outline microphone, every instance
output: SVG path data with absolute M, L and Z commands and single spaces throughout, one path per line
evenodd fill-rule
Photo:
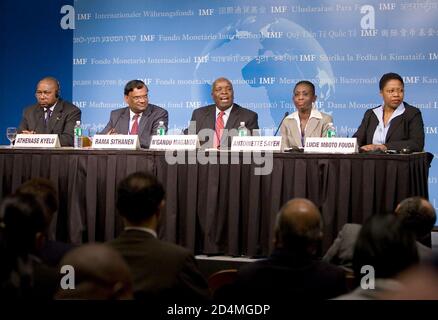
M 274 135 L 275 136 L 276 136 L 284 120 L 289 114 L 289 112 L 285 112 L 285 113 Z

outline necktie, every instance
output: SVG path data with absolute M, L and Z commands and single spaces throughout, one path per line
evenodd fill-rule
M 133 122 L 130 133 L 132 135 L 137 135 L 138 133 L 138 119 L 140 115 L 139 114 L 135 114 L 133 117 L 134 122 Z
M 214 148 L 219 148 L 220 146 L 222 134 L 224 128 L 224 124 L 223 117 L 224 113 L 225 112 L 221 111 L 218 116 L 216 120 L 215 131 Z
M 50 108 L 47 108 L 45 112 L 46 114 L 44 122 L 45 126 L 47 126 L 49 120 L 52 112 Z

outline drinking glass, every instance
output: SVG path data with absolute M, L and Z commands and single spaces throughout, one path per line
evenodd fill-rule
M 10 145 L 12 148 L 13 144 L 14 139 L 15 140 L 17 133 L 17 128 L 15 127 L 8 127 L 7 130 L 6 134 L 8 139 L 10 141 Z

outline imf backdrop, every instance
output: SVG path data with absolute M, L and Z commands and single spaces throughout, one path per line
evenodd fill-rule
M 210 86 L 215 77 L 225 76 L 233 82 L 236 102 L 258 113 L 262 133 L 268 135 L 274 132 L 286 111 L 294 111 L 290 96 L 294 85 L 299 80 L 311 80 L 317 87 L 317 108 L 333 116 L 339 136 L 350 137 L 359 125 L 365 110 L 381 104 L 378 85 L 379 77 L 386 72 L 396 72 L 404 76 L 406 91 L 405 100 L 421 109 L 425 123 L 426 149 L 437 157 L 438 145 L 435 141 L 438 131 L 438 0 L 366 1 L 338 1 L 226 0 L 219 1 L 195 0 L 190 1 L 170 0 L 163 1 L 115 0 L 75 0 L 73 4 L 63 6 L 63 14 L 54 15 L 60 29 L 72 30 L 73 56 L 72 99 L 82 109 L 84 126 L 95 132 L 103 128 L 109 118 L 110 111 L 123 106 L 123 87 L 130 79 L 142 79 L 149 85 L 151 102 L 169 110 L 169 128 L 171 133 L 178 133 L 187 126 L 193 109 L 211 103 Z M 438 207 L 438 159 L 435 159 L 430 170 L 429 183 L 430 201 Z

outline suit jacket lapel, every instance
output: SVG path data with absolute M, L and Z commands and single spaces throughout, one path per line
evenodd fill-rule
M 206 111 L 201 119 L 199 124 L 195 124 L 197 125 L 196 130 L 198 134 L 201 129 L 209 128 L 208 129 L 216 130 L 215 129 L 216 116 L 215 109 L 216 111 L 216 107 L 213 105 L 207 108 L 206 107 Z
M 308 121 L 308 122 L 305 129 L 305 137 L 311 137 L 313 132 L 314 132 L 317 127 L 319 123 L 319 119 L 315 118 L 310 118 Z
M 61 100 L 58 100 L 51 116 L 48 121 L 47 126 L 46 133 L 52 133 L 57 123 L 62 117 L 63 108 L 63 104 Z M 44 114 L 43 116 L 43 122 L 44 120 Z
M 403 114 L 399 115 L 391 120 L 391 124 L 386 136 L 385 141 L 386 142 L 388 142 L 391 136 L 397 129 L 401 124 L 402 123 L 404 118 Z M 406 104 L 405 107 L 406 108 Z M 406 109 L 405 110 L 406 113 Z
M 291 130 L 291 134 L 289 137 L 292 141 L 293 145 L 300 146 L 301 144 L 301 134 L 296 119 L 291 119 L 291 127 L 290 125 Z
M 138 134 L 138 136 L 141 136 L 144 130 L 149 117 L 150 117 L 153 111 L 153 107 L 152 105 L 148 105 L 148 106 L 145 111 L 144 111 L 140 120 Z M 152 133 L 152 135 L 154 134 L 156 133 Z
M 239 115 L 240 111 L 238 106 L 237 105 L 233 105 L 233 107 L 231 111 L 225 127 L 225 129 L 230 130 L 233 128 L 236 128 L 240 126 L 236 124 L 239 119 Z
M 117 133 L 122 134 L 129 134 L 129 130 L 130 116 L 129 107 L 126 107 L 123 112 L 115 128 Z
M 36 133 L 46 133 L 46 128 L 44 124 L 44 110 L 42 107 L 38 106 L 37 106 L 34 113 L 35 117 L 35 127 L 31 127 L 27 129 L 31 130 L 35 130 Z

